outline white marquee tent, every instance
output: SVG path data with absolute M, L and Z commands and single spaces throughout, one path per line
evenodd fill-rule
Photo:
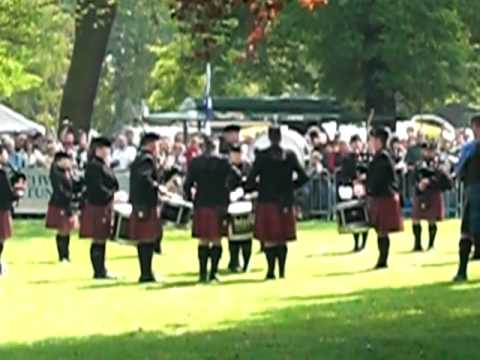
M 0 133 L 15 133 L 36 132 L 40 132 L 41 134 L 45 134 L 45 127 L 25 118 L 24 116 L 5 106 L 0 103 Z

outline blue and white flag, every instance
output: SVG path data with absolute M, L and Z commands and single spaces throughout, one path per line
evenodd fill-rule
M 211 64 L 207 62 L 206 73 L 206 83 L 204 95 L 205 123 L 204 121 L 203 127 L 206 135 L 211 135 L 211 122 L 214 118 L 213 101 L 211 94 L 211 81 L 212 77 L 211 70 Z

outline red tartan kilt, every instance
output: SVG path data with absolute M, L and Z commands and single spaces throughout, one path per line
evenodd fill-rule
M 77 219 L 75 215 L 67 215 L 66 210 L 53 205 L 49 205 L 48 208 L 46 218 L 46 227 L 49 229 L 53 229 L 59 232 L 64 233 L 69 233 L 75 229 L 77 223 Z
M 386 234 L 396 232 L 401 232 L 404 228 L 399 196 L 397 193 L 396 195 L 381 197 L 369 197 L 369 211 L 371 224 L 379 234 Z
M 412 219 L 415 220 L 440 221 L 444 219 L 445 213 L 444 201 L 442 193 L 439 191 L 430 194 L 428 199 L 426 208 L 422 209 L 420 201 L 418 197 L 414 196 L 413 202 L 412 215 Z
M 80 230 L 79 232 L 80 238 L 85 238 L 99 240 L 106 240 L 110 238 L 112 227 L 113 209 L 113 205 L 111 204 L 103 206 L 97 206 L 86 203 L 84 208 L 82 209 L 82 213 L 80 219 Z
M 140 217 L 139 211 L 134 208 L 128 222 L 129 236 L 130 239 L 135 241 L 142 242 L 153 242 L 161 235 L 162 231 L 162 227 L 160 215 L 160 207 L 150 209 L 147 214 L 143 214 L 142 218 Z
M 284 211 L 276 204 L 262 203 L 258 203 L 255 210 L 255 237 L 263 243 L 283 244 L 292 241 L 296 241 L 296 217 L 294 209 L 291 207 Z
M 222 214 L 225 214 L 225 209 L 221 207 L 198 207 L 194 209 L 192 229 L 192 237 L 203 240 L 218 240 L 227 235 L 227 228 Z
M 6 240 L 12 236 L 12 220 L 10 211 L 4 210 L 0 210 L 0 240 Z

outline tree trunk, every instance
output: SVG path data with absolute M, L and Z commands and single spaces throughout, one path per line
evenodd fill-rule
M 67 79 L 64 88 L 60 112 L 60 122 L 66 118 L 70 120 L 76 130 L 90 131 L 91 122 L 95 99 L 103 62 L 106 52 L 109 36 L 116 16 L 117 2 L 109 0 L 77 0 L 74 47 Z
M 396 115 L 396 104 L 394 91 L 388 83 L 389 71 L 388 66 L 382 58 L 379 50 L 382 45 L 382 34 L 385 26 L 374 19 L 373 13 L 377 5 L 376 0 L 371 0 L 367 3 L 366 18 L 366 25 L 363 30 L 364 40 L 364 53 L 371 55 L 363 60 L 362 64 L 365 111 L 367 115 L 373 108 L 375 111 L 375 118 L 386 123 L 391 123 L 395 121 Z

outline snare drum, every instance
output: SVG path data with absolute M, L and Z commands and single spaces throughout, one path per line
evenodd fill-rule
M 129 220 L 132 213 L 132 205 L 127 203 L 118 203 L 114 205 L 114 217 L 112 231 L 111 236 L 111 240 L 115 241 L 119 243 L 131 245 L 137 245 L 133 240 L 129 239 Z
M 252 202 L 246 201 L 241 202 L 236 202 L 229 205 L 228 210 L 228 237 L 230 241 L 241 241 L 253 239 L 254 225 L 253 206 Z
M 337 205 L 336 209 L 336 213 L 338 228 L 338 233 L 343 234 L 360 233 L 367 232 L 371 228 L 370 224 L 367 204 L 366 200 L 351 200 L 353 201 L 342 202 Z
M 173 223 L 177 226 L 186 226 L 192 218 L 193 207 L 192 203 L 187 202 L 180 198 L 168 198 L 162 199 L 163 203 L 162 206 L 161 219 Z

